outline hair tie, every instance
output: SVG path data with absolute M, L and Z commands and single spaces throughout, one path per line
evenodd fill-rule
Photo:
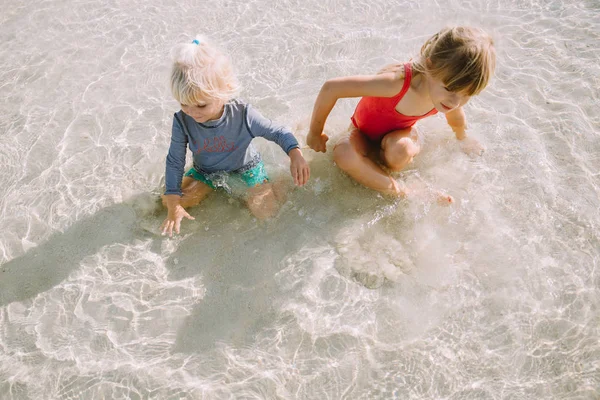
M 195 39 L 192 41 L 192 44 L 198 45 L 200 44 L 199 40 Z

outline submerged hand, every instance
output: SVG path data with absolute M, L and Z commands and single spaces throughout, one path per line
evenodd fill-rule
M 181 205 L 176 205 L 176 206 L 169 208 L 168 215 L 160 227 L 162 235 L 168 234 L 169 237 L 172 237 L 173 229 L 175 229 L 175 231 L 178 235 L 180 233 L 180 229 L 181 221 L 184 217 L 191 220 L 195 220 L 195 218 L 189 215 Z
M 310 169 L 308 164 L 304 158 L 300 150 L 297 148 L 289 151 L 290 163 L 290 171 L 292 176 L 294 180 L 294 184 L 301 187 L 306 184 L 310 176 Z
M 480 156 L 485 152 L 485 148 L 480 142 L 475 139 L 471 137 L 467 137 L 459 142 L 461 148 L 463 152 L 472 157 Z
M 329 138 L 325 133 L 317 134 L 309 133 L 307 136 L 307 145 L 315 151 L 320 152 L 326 152 L 326 143 Z

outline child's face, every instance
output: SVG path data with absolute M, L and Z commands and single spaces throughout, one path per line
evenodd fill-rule
M 449 91 L 441 80 L 435 78 L 428 74 L 426 74 L 426 78 L 428 85 L 430 97 L 436 109 L 441 113 L 447 113 L 469 102 L 470 96 L 465 93 Z
M 194 119 L 197 123 L 204 123 L 211 120 L 219 119 L 222 115 L 224 106 L 224 101 L 201 97 L 198 102 L 198 104 L 190 105 L 181 104 L 182 111 Z

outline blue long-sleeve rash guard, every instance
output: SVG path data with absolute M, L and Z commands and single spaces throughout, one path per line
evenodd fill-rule
M 184 171 L 186 156 L 186 148 L 189 148 L 193 155 L 194 168 L 200 172 L 207 174 L 224 171 L 229 172 L 239 170 L 250 164 L 260 161 L 260 154 L 251 144 L 252 138 L 261 137 L 276 143 L 287 153 L 299 146 L 297 141 L 289 129 L 276 125 L 264 117 L 250 105 L 236 99 L 225 104 L 223 115 L 217 120 L 199 123 L 181 111 L 174 114 L 171 142 L 166 162 L 166 195 L 173 194 L 182 195 L 181 184 Z

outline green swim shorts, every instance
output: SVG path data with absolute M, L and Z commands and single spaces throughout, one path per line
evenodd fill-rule
M 230 179 L 241 179 L 247 187 L 253 187 L 268 182 L 269 179 L 265 169 L 264 163 L 261 161 L 251 168 L 243 170 L 239 172 L 231 172 L 229 173 L 219 172 L 212 174 L 205 174 L 200 172 L 193 167 L 186 172 L 184 176 L 190 176 L 195 179 L 204 183 L 214 189 L 223 188 L 228 191 L 229 186 L 226 182 Z

